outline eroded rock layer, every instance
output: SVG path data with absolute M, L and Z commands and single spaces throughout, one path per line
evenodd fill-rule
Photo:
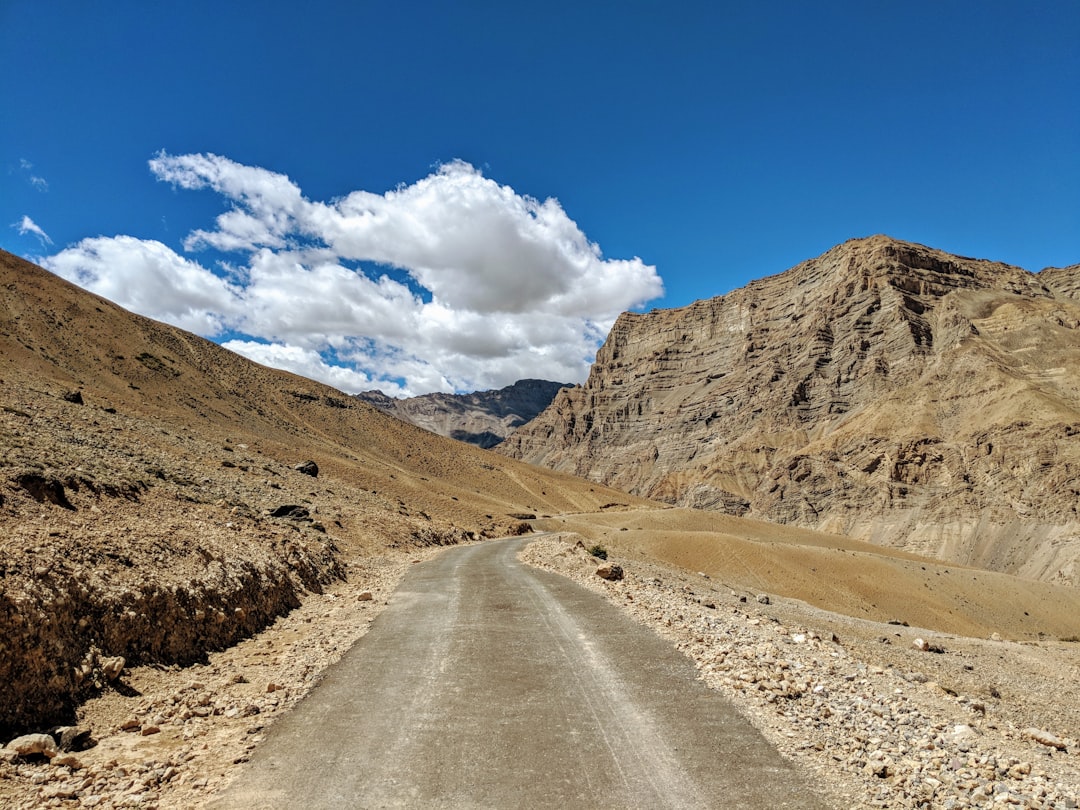
M 1004 264 L 955 256 L 877 235 L 844 243 L 815 259 L 726 295 L 678 309 L 620 316 L 599 354 L 585 386 L 562 391 L 546 411 L 503 443 L 502 452 L 677 505 L 714 509 L 837 532 L 962 563 L 1059 582 L 1076 582 L 1080 529 L 1080 266 L 1034 273 Z

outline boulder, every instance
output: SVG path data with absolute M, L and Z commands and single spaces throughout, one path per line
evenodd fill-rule
M 59 749 L 55 741 L 50 735 L 38 733 L 21 736 L 9 742 L 5 748 L 15 751 L 18 756 L 25 757 L 36 755 L 42 755 L 51 759 L 59 754 Z
M 51 730 L 51 734 L 57 739 L 60 750 L 64 752 L 78 752 L 92 747 L 97 744 L 92 738 L 90 729 L 73 726 L 64 726 Z
M 611 563 L 606 563 L 596 568 L 596 575 L 608 581 L 615 581 L 622 580 L 624 575 L 623 569 L 619 565 Z
M 316 463 L 310 459 L 294 466 L 293 469 L 303 474 L 308 475 L 313 477 L 317 477 L 319 473 L 319 469 Z
M 100 659 L 101 670 L 107 681 L 112 682 L 118 679 L 126 664 L 124 657 L 119 656 Z

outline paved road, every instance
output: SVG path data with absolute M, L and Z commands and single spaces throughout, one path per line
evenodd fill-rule
M 514 556 L 525 540 L 507 540 L 448 550 L 429 562 L 414 566 L 370 630 L 293 711 L 275 723 L 243 772 L 214 808 L 561 808 L 822 808 L 796 773 L 728 703 L 696 680 L 693 665 L 653 632 L 632 622 L 600 597 L 563 578 L 520 565 Z

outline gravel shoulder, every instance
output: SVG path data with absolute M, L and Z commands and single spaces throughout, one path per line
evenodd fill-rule
M 348 581 L 334 583 L 321 594 L 309 593 L 300 606 L 254 636 L 223 651 L 210 653 L 205 663 L 186 667 L 140 667 L 126 670 L 118 685 L 80 707 L 78 727 L 90 730 L 98 745 L 72 755 L 70 765 L 41 762 L 13 763 L 0 759 L 0 806 L 16 810 L 45 807 L 124 807 L 194 809 L 206 806 L 231 779 L 263 738 L 268 726 L 294 706 L 319 681 L 326 669 L 367 632 L 411 564 L 438 554 L 438 549 L 419 549 L 406 553 L 389 550 L 383 555 L 357 560 L 349 566 Z
M 539 537 L 520 555 L 525 562 L 569 577 L 602 595 L 673 643 L 694 661 L 705 683 L 723 694 L 838 807 L 937 808 L 999 807 L 1074 808 L 1080 804 L 1080 704 L 1073 696 L 1080 680 L 1080 648 L 1074 643 L 989 641 L 852 618 L 773 595 L 762 605 L 759 594 L 668 565 L 611 557 L 626 570 L 623 581 L 609 582 L 595 576 L 597 561 L 576 545 L 576 534 Z M 351 564 L 348 580 L 306 597 L 302 605 L 255 636 L 190 667 L 143 667 L 126 670 L 118 687 L 83 705 L 78 725 L 91 730 L 98 746 L 76 754 L 74 765 L 0 763 L 0 805 L 6 808 L 77 807 L 203 808 L 220 794 L 263 738 L 270 723 L 294 706 L 368 628 L 413 562 L 439 554 L 438 548 L 366 558 Z M 1053 733 L 1065 748 L 1061 750 L 1032 740 L 1027 729 Z M 919 636 L 945 652 L 919 652 L 910 645 Z
M 607 598 L 678 646 L 697 666 L 703 681 L 729 698 L 780 751 L 812 776 L 822 791 L 834 797 L 837 807 L 926 808 L 1020 807 L 1031 808 L 1076 808 L 1080 802 L 1080 727 L 1077 702 L 1070 699 L 1080 675 L 1080 650 L 1075 643 L 1042 641 L 1021 643 L 968 638 L 833 614 L 794 600 L 733 588 L 699 574 L 643 560 L 609 559 L 625 568 L 625 578 L 611 583 L 596 576 L 597 560 L 589 555 L 575 534 L 538 537 L 521 555 L 524 562 L 570 577 Z M 917 637 L 939 652 L 921 651 L 912 646 Z

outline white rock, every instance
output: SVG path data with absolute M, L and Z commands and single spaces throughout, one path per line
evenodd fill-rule
M 49 734 L 28 734 L 17 738 L 9 742 L 6 747 L 16 752 L 18 756 L 29 756 L 39 754 L 43 755 L 51 759 L 59 754 L 59 750 L 55 741 Z

